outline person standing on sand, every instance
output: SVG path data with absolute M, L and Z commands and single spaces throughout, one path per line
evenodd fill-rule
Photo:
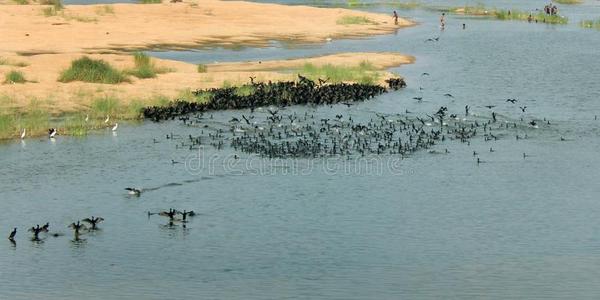
M 398 25 L 398 15 L 396 11 L 393 11 L 393 16 L 395 25 Z
M 442 13 L 441 17 L 440 18 L 440 24 L 441 30 L 444 30 L 445 28 L 445 13 Z

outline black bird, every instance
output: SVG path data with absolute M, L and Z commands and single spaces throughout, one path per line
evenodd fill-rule
M 91 224 L 91 230 L 95 230 L 97 224 L 105 220 L 101 217 L 96 217 L 95 219 L 93 215 L 91 218 L 86 218 L 81 221 Z
M 250 122 L 246 116 L 244 115 L 242 115 L 242 117 L 249 126 Z
M 54 138 L 57 133 L 57 129 L 55 128 L 51 128 L 48 130 L 48 134 L 49 138 Z
M 521 112 L 525 112 L 525 111 L 527 107 L 528 106 L 524 106 L 522 107 L 518 107 L 523 111 Z
M 181 162 L 178 162 L 172 159 L 171 162 L 173 164 L 178 164 Z
M 429 76 L 430 74 L 426 72 L 425 72 L 420 75 L 424 76 Z
M 169 211 L 163 211 L 158 214 L 161 216 L 167 216 L 171 219 L 169 220 L 173 220 L 175 216 L 178 212 L 177 211 L 173 209 L 169 209 Z
M 413 97 L 414 100 L 421 101 L 423 98 L 424 97 Z
M 48 232 L 49 224 L 49 222 L 46 223 L 46 224 L 41 227 L 41 231 L 46 232 Z
M 443 95 L 449 97 L 454 98 L 453 95 L 452 95 L 448 93 L 447 93 Z
M 510 103 L 515 104 L 517 101 L 517 99 L 507 99 L 506 102 L 512 102 Z
M 182 215 L 182 220 L 185 221 L 187 216 L 188 216 L 192 217 L 196 215 L 194 211 L 189 211 L 188 213 L 185 209 L 183 212 L 177 212 Z
M 485 105 L 487 106 L 483 106 L 489 109 L 491 109 L 495 107 L 495 105 Z
M 528 123 L 532 126 L 536 126 L 538 124 L 534 121 L 536 120 L 532 120 L 532 121 Z
M 140 189 L 128 187 L 124 189 L 128 191 L 128 194 L 137 196 L 141 196 L 140 195 L 142 191 Z
M 80 230 L 84 229 L 85 231 L 86 227 L 84 224 L 80 224 L 80 221 L 77 221 L 77 223 L 73 223 L 68 226 L 70 228 L 74 229 L 75 233 L 75 235 L 78 235 Z
M 32 227 L 27 231 L 33 232 L 34 236 L 34 240 L 38 240 L 39 238 L 39 234 L 42 230 L 42 228 L 38 225 L 35 226 L 37 227 Z
M 15 238 L 17 232 L 17 228 L 14 228 L 11 232 L 8 238 L 10 241 L 14 241 L 14 237 Z

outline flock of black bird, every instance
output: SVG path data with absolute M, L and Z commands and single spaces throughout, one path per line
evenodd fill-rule
M 82 234 L 99 230 L 98 224 L 104 221 L 104 218 L 91 216 L 91 217 L 76 221 L 67 226 L 67 227 L 72 229 L 74 233 L 74 241 L 76 242 L 81 241 L 80 235 Z M 188 218 L 196 215 L 195 211 L 180 211 L 173 209 L 169 209 L 169 211 L 162 211 L 158 213 L 152 213 L 148 212 L 148 216 L 155 214 L 168 217 L 169 221 L 168 226 L 175 226 L 174 222 L 182 222 L 184 228 Z M 61 233 L 50 233 L 50 224 L 49 222 L 41 226 L 38 224 L 28 229 L 32 234 L 31 240 L 39 242 L 43 240 L 40 236 L 40 234 L 46 234 L 54 237 L 58 237 L 64 235 Z M 16 245 L 17 228 L 14 228 L 10 233 L 8 237 L 9 241 L 14 245 Z M 132 188 L 127 188 L 127 190 L 139 190 Z M 177 218 L 175 217 L 181 214 L 181 218 Z M 139 196 L 141 192 L 135 195 Z
M 255 82 L 251 77 L 251 82 L 245 86 L 253 92 L 246 94 L 240 94 L 237 87 L 214 88 L 194 91 L 195 95 L 205 94 L 210 95 L 210 101 L 199 103 L 195 101 L 178 100 L 167 106 L 156 106 L 148 107 L 143 110 L 144 117 L 155 121 L 174 119 L 179 116 L 192 113 L 232 109 L 249 109 L 253 110 L 258 107 L 273 106 L 281 107 L 302 104 L 325 104 L 348 103 L 354 101 L 364 101 L 387 92 L 386 88 L 376 84 L 346 83 L 339 83 L 327 84 L 327 80 L 319 79 L 318 83 L 298 74 L 299 81 L 271 82 Z M 396 90 L 407 85 L 402 78 L 391 78 L 386 80 L 390 89 Z
M 296 109 L 288 113 L 285 107 L 274 107 L 251 109 L 238 115 L 233 115 L 228 122 L 214 120 L 212 114 L 204 112 L 178 117 L 185 126 L 198 128 L 197 133 L 185 136 L 174 134 L 166 135 L 167 139 L 176 142 L 176 149 L 198 150 L 202 147 L 211 147 L 221 150 L 228 146 L 238 153 L 254 154 L 267 158 L 313 158 L 337 156 L 350 158 L 372 155 L 398 155 L 404 157 L 421 150 L 428 150 L 432 153 L 438 153 L 432 147 L 444 141 L 456 141 L 469 144 L 471 139 L 479 137 L 486 141 L 496 141 L 511 135 L 518 140 L 527 138 L 527 134 L 519 133 L 528 129 L 539 128 L 539 124 L 550 125 L 548 120 L 512 120 L 503 118 L 493 111 L 484 115 L 475 116 L 470 111 L 468 104 L 462 112 L 450 112 L 447 106 L 443 106 L 433 113 L 418 116 L 408 111 L 401 114 L 390 114 L 376 113 L 369 115 L 330 110 L 331 114 L 325 116 L 315 111 L 307 110 L 300 114 Z M 353 103 L 345 103 L 349 108 Z M 447 149 L 441 153 L 450 153 Z M 485 107 L 492 108 L 496 106 L 491 105 Z
M 397 89 L 407 86 L 401 78 L 387 79 L 388 88 L 377 85 L 357 84 L 327 84 L 325 79 L 316 83 L 299 75 L 298 82 L 256 83 L 251 79 L 252 93 L 241 95 L 236 92 L 236 88 L 221 88 L 195 91 L 197 94 L 210 92 L 211 100 L 205 103 L 176 101 L 164 107 L 147 107 L 143 112 L 145 117 L 155 121 L 179 119 L 184 126 L 197 128 L 198 135 L 183 136 L 172 134 L 166 136 L 167 140 L 176 141 L 176 148 L 194 150 L 209 146 L 219 150 L 228 145 L 237 152 L 253 154 L 268 158 L 311 158 L 337 156 L 350 158 L 371 155 L 399 155 L 403 158 L 417 151 L 430 149 L 437 144 L 448 140 L 470 144 L 470 140 L 478 137 L 487 142 L 502 139 L 514 134 L 517 140 L 527 138 L 527 134 L 518 135 L 520 130 L 551 124 L 546 120 L 500 120 L 498 114 L 492 110 L 490 115 L 473 116 L 468 105 L 464 107 L 464 113 L 450 112 L 447 106 L 442 106 L 431 115 L 417 116 L 407 110 L 402 114 L 388 114 L 376 113 L 372 115 L 345 113 L 336 112 L 334 116 L 315 115 L 317 110 L 286 113 L 286 106 L 301 104 L 310 106 L 320 104 L 353 106 L 355 102 L 370 99 L 391 89 Z M 174 226 L 174 222 L 187 222 L 187 218 L 197 214 L 192 211 L 170 209 L 156 213 L 148 212 L 148 216 L 156 214 L 170 218 L 167 226 Z M 74 231 L 75 240 L 79 240 L 79 235 L 84 231 L 94 231 L 103 218 L 93 216 L 69 225 Z M 213 120 L 212 110 L 243 109 L 247 111 L 224 122 Z M 49 232 L 50 223 L 41 226 L 37 225 L 28 230 L 33 233 L 32 241 L 40 240 L 40 234 Z M 125 188 L 131 196 L 140 196 L 143 190 L 134 188 Z M 15 244 L 17 227 L 9 234 L 9 240 Z M 477 151 L 472 151 L 477 163 L 481 163 Z M 428 150 L 431 153 L 450 153 L 447 149 L 443 151 Z M 505 102 L 515 104 L 519 100 L 508 98 Z M 525 112 L 526 106 L 520 106 L 520 111 Z M 497 105 L 485 105 L 489 110 Z M 450 94 L 444 94 L 451 99 L 455 97 Z M 417 101 L 422 101 L 422 97 L 414 97 Z M 490 152 L 496 151 L 490 146 Z M 523 158 L 529 157 L 523 152 Z

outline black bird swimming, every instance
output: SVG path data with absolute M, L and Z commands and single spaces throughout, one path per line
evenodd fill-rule
M 487 106 L 483 106 L 489 109 L 491 109 L 497 106 L 494 105 L 485 105 Z
M 455 97 L 451 94 L 448 93 L 444 94 L 444 96 L 453 98 Z
M 140 189 L 128 187 L 124 189 L 128 191 L 128 194 L 138 196 L 140 196 L 142 191 Z
M 505 101 L 507 102 L 512 102 L 510 103 L 515 104 L 517 101 L 517 99 L 510 99 L 510 98 Z
M 414 97 L 412 98 L 418 101 L 420 101 L 424 98 L 422 97 Z
M 77 221 L 77 223 L 73 223 L 68 226 L 70 228 L 74 229 L 75 233 L 75 235 L 78 235 L 80 230 L 84 229 L 85 231 L 86 227 L 84 224 L 80 224 L 80 221 Z
M 97 229 L 96 224 L 105 220 L 101 217 L 98 217 L 94 218 L 94 216 L 91 216 L 91 218 L 86 218 L 81 221 L 91 224 L 91 230 L 93 230 Z
M 536 126 L 538 124 L 534 121 L 536 120 L 532 120 L 532 121 L 528 123 L 532 126 Z
M 46 224 L 41 227 L 41 231 L 46 232 L 48 232 L 49 226 L 49 222 L 46 223 Z
M 158 214 L 161 216 L 167 216 L 171 219 L 169 220 L 173 220 L 175 216 L 178 212 L 177 211 L 173 209 L 169 209 L 169 211 L 163 211 Z
M 518 107 L 523 111 L 521 112 L 525 112 L 525 111 L 527 107 L 528 106 L 524 106 L 522 107 Z
M 181 163 L 172 159 L 171 162 L 173 164 L 178 164 Z
M 185 210 L 182 212 L 177 212 L 182 215 L 182 220 L 185 221 L 187 216 L 190 215 L 188 216 L 192 217 L 196 215 L 194 211 L 185 212 L 187 211 Z
M 33 232 L 34 236 L 34 240 L 39 240 L 39 233 L 43 231 L 43 229 L 38 225 L 34 226 L 36 227 L 32 227 L 27 231 Z
M 429 76 L 430 74 L 426 72 L 425 72 L 420 75 L 424 76 Z
M 9 240 L 14 241 L 15 235 L 16 237 L 17 229 L 18 228 L 14 228 L 11 232 L 8 238 Z

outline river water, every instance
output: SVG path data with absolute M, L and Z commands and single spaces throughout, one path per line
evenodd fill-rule
M 501 120 L 550 120 L 550 125 L 523 129 L 517 133 L 526 140 L 507 135 L 496 141 L 472 140 L 470 145 L 453 141 L 435 147 L 451 152 L 442 156 L 420 151 L 400 161 L 388 155 L 372 156 L 367 162 L 334 158 L 267 160 L 251 155 L 205 147 L 199 151 L 176 147 L 178 140 L 166 140 L 166 135 L 197 134 L 202 129 L 187 127 L 177 121 L 121 126 L 115 135 L 108 130 L 84 138 L 30 139 L 0 145 L 0 230 L 7 235 L 13 227 L 19 227 L 15 245 L 0 238 L 0 299 L 367 299 L 529 299 L 600 298 L 600 265 L 599 136 L 600 88 L 597 83 L 600 67 L 600 32 L 580 29 L 576 24 L 561 26 L 509 22 L 449 16 L 447 29 L 440 33 L 437 13 L 421 10 L 400 11 L 420 24 L 386 36 L 291 47 L 274 42 L 272 48 L 231 50 L 217 48 L 188 52 L 160 52 L 153 55 L 195 62 L 276 59 L 350 51 L 396 51 L 416 56 L 415 64 L 392 69 L 406 78 L 409 87 L 351 107 L 287 108 L 288 112 L 355 115 L 404 113 L 433 114 L 441 105 L 460 116 L 467 104 L 476 118 L 489 118 L 491 104 Z M 92 215 L 106 218 L 99 230 L 75 240 L 67 224 Z M 187 224 L 168 225 L 167 218 L 146 213 L 172 208 L 198 212 Z M 600 12 L 597 2 L 587 1 L 584 5 L 560 8 L 574 22 Z M 31 241 L 27 228 L 48 222 L 55 237 L 41 233 L 42 241 Z M 485 1 L 499 7 L 543 6 L 544 2 Z M 246 111 L 214 113 L 214 121 L 224 123 Z M 131 186 L 147 189 L 140 197 L 128 197 L 124 188 Z M 439 42 L 424 42 L 428 38 L 440 36 Z M 506 103 L 506 98 L 517 98 L 517 104 Z M 484 163 L 475 163 L 474 150 Z M 371 8 L 385 13 L 390 8 Z M 528 106 L 524 114 L 517 106 Z

